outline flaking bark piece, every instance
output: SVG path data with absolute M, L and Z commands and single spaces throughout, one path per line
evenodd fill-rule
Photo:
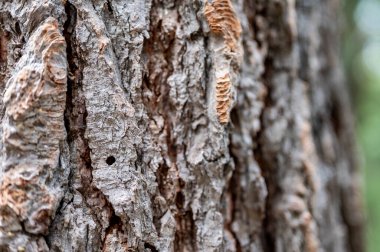
M 232 80 L 231 76 L 236 76 L 238 69 L 232 67 L 232 63 L 239 63 L 234 65 L 239 66 L 240 59 L 239 55 L 241 44 L 240 46 L 241 25 L 236 15 L 230 0 L 215 0 L 211 2 L 207 1 L 204 10 L 204 14 L 213 35 L 217 37 L 222 37 L 223 41 L 223 50 L 217 50 L 216 54 L 222 54 L 214 58 L 215 71 L 227 72 L 224 76 L 220 77 L 216 76 L 215 93 L 215 107 L 218 120 L 220 124 L 227 124 L 229 121 L 229 115 L 233 101 L 233 97 L 231 94 L 231 90 L 233 85 Z M 222 62 L 229 62 L 226 64 Z
M 49 18 L 35 30 L 26 45 L 25 53 L 18 63 L 14 73 L 7 84 L 3 100 L 5 108 L 5 113 L 2 124 L 3 133 L 2 140 L 3 154 L 2 171 L 0 185 L 0 251 L 5 246 L 7 250 L 34 247 L 46 248 L 42 235 L 48 234 L 48 229 L 57 207 L 63 195 L 63 188 L 67 173 L 59 161 L 60 157 L 61 147 L 66 136 L 64 124 L 64 114 L 66 99 L 67 64 L 66 57 L 66 43 L 59 30 L 58 23 L 55 19 Z
M 235 12 L 231 3 L 230 0 L 215 0 L 210 3 L 206 2 L 204 13 L 210 28 L 213 33 L 223 36 L 225 43 L 232 52 L 236 51 L 238 41 L 242 30 L 240 22 L 236 16 Z

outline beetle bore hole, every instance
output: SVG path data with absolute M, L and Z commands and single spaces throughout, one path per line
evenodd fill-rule
M 111 164 L 115 163 L 116 160 L 114 156 L 109 156 L 108 158 L 107 156 L 106 163 L 109 165 L 113 165 Z

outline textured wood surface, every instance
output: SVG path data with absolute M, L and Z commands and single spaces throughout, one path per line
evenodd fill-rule
M 310 251 L 363 252 L 363 222 L 360 188 L 360 175 L 356 159 L 352 113 L 339 58 L 339 32 L 337 20 L 340 10 L 339 1 L 313 0 L 127 0 L 80 0 L 8 1 L 0 1 L 0 81 L 1 97 L 0 240 L 0 251 L 238 251 Z

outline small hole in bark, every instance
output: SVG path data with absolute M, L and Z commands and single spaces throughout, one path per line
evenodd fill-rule
M 106 159 L 106 163 L 109 165 L 110 165 L 114 164 L 116 160 L 115 157 L 111 156 L 110 156 Z

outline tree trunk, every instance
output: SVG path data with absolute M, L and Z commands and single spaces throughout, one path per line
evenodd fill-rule
M 352 113 L 339 59 L 339 34 L 337 19 L 340 9 L 338 0 L 66 0 L 3 0 L 0 4 L 0 64 L 2 159 L 0 174 L 0 251 L 276 251 L 350 251 L 355 252 L 364 251 L 360 183 L 355 147 Z

